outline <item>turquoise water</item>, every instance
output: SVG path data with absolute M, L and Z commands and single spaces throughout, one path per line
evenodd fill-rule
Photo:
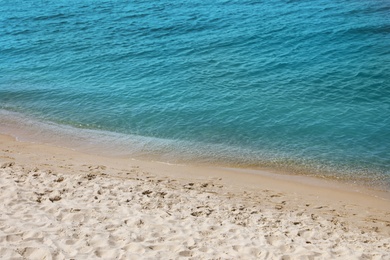
M 58 136 L 70 135 L 75 140 L 107 144 L 130 156 L 145 155 L 168 161 L 190 161 L 249 167 L 267 167 L 280 168 L 293 172 L 350 179 L 390 187 L 390 1 L 329 0 L 295 1 L 278 0 L 260 1 L 251 0 L 231 1 L 31 1 L 0 1 L 0 126 L 8 127 L 12 124 L 30 128 L 33 123 L 25 124 L 28 120 L 43 128 L 47 127 Z

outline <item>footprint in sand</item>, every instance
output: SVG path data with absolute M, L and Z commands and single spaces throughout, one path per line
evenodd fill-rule
M 27 247 L 23 248 L 19 248 L 16 250 L 19 254 L 25 258 L 30 259 L 52 259 L 52 256 L 49 249 L 43 247 L 39 248 L 35 247 Z
M 4 168 L 3 169 L 11 167 L 15 165 L 15 162 L 6 162 L 8 163 L 3 163 L 0 167 L 0 168 Z

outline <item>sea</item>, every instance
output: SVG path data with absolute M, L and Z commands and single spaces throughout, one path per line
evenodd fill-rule
M 82 1 L 62 0 L 0 0 L 0 132 L 25 140 L 45 142 L 88 151 L 104 151 L 112 155 L 129 158 L 147 158 L 168 163 L 190 163 L 254 169 L 272 169 L 286 173 L 346 180 L 390 191 L 390 0 L 380 0 L 136 0 L 130 1 L 86 0 Z

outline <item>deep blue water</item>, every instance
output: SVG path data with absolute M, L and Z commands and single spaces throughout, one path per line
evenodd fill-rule
M 325 176 L 343 177 L 390 186 L 390 2 L 386 0 L 301 0 L 173 1 L 0 1 L 0 127 L 31 127 L 32 123 L 26 124 L 27 118 L 41 127 L 56 125 L 55 134 L 61 137 L 66 131 L 71 132 L 74 140 L 90 138 L 89 142 L 116 143 L 115 147 L 124 154 L 153 156 L 166 161 L 189 161 L 253 167 L 264 166 L 284 169 L 288 171 Z

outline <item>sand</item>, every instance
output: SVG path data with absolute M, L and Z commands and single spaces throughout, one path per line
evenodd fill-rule
M 97 156 L 48 145 L 18 142 L 7 136 L 0 136 L 0 259 L 7 259 L 390 259 L 390 206 L 388 194 L 371 191 L 362 187 L 259 171 L 255 173 L 236 169 L 223 169 L 201 166 L 172 165 L 155 162 Z

